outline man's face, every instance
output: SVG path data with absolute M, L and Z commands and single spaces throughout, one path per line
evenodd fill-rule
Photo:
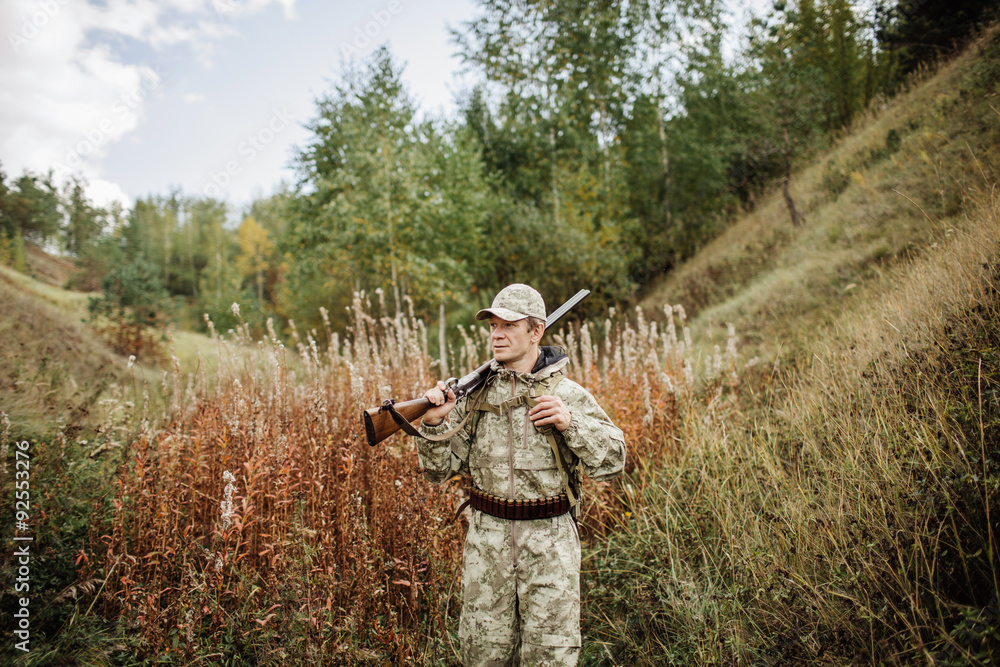
M 528 359 L 529 355 L 535 355 L 536 344 L 540 338 L 540 334 L 536 336 L 536 332 L 528 329 L 528 320 L 521 320 L 512 322 L 504 320 L 496 316 L 491 316 L 489 320 L 491 335 L 491 343 L 495 359 L 509 368 L 518 366 L 527 360 L 534 364 L 534 358 Z

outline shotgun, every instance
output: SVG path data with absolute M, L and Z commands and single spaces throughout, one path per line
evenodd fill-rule
M 390 398 L 377 407 L 366 409 L 362 414 L 368 445 L 374 446 L 401 429 L 410 434 L 418 434 L 410 423 L 422 417 L 433 406 L 427 398 L 423 397 L 398 403 Z M 475 370 L 459 379 L 452 377 L 446 381 L 446 386 L 454 392 L 456 401 L 471 393 L 481 386 L 488 376 L 492 363 L 491 359 Z M 591 291 L 583 289 L 577 293 L 545 319 L 546 331 L 581 301 L 589 295 Z

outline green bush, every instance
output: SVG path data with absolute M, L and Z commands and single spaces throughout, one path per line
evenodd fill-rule
M 171 301 L 155 266 L 140 257 L 110 272 L 102 281 L 103 296 L 90 299 L 89 308 L 93 325 L 106 336 L 114 349 L 121 354 L 154 360 L 162 356 L 161 347 L 162 334 L 156 331 L 164 327 L 171 307 Z

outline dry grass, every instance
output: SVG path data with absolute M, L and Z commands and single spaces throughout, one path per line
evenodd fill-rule
M 40 281 L 48 285 L 59 288 L 64 287 L 77 267 L 74 259 L 50 254 L 38 246 L 32 243 L 26 243 L 25 247 L 28 271 Z
M 151 420 L 163 415 L 162 375 L 164 369 L 150 364 L 130 366 L 127 358 L 113 352 L 89 324 L 88 302 L 93 295 L 52 286 L 0 265 L 0 295 L 5 305 L 0 323 L 0 405 L 12 421 L 12 429 L 17 437 L 48 438 L 58 432 L 72 440 L 80 433 L 100 428 L 111 418 L 107 406 L 136 383 L 146 386 L 149 406 L 156 406 L 156 414 L 147 415 Z M 171 357 L 177 357 L 184 373 L 196 373 L 200 367 L 210 372 L 217 366 L 219 349 L 205 336 L 191 332 L 169 330 L 165 332 L 150 332 L 160 343 L 170 364 Z
M 89 299 L 92 295 L 86 293 L 69 291 L 37 280 L 6 266 L 0 265 L 0 281 L 4 282 L 40 302 L 57 307 L 69 316 L 82 319 L 87 316 L 87 308 Z
M 0 319 L 0 397 L 2 408 L 11 420 L 14 437 L 47 437 L 62 430 L 71 440 L 82 430 L 94 427 L 103 417 L 99 402 L 110 395 L 110 388 L 117 379 L 123 376 L 124 362 L 99 344 L 75 315 L 79 306 L 72 297 L 65 297 L 62 291 L 41 284 L 5 267 L 0 267 L 0 299 L 3 303 L 3 315 Z
M 176 368 L 164 378 L 170 422 L 161 430 L 148 429 L 125 451 L 108 531 L 92 548 L 102 555 L 107 581 L 101 595 L 102 612 L 136 633 L 138 655 L 177 662 L 251 655 L 262 664 L 387 664 L 456 664 L 455 632 L 462 528 L 448 523 L 462 495 L 458 483 L 435 487 L 420 476 L 413 441 L 397 437 L 377 449 L 366 446 L 359 418 L 361 411 L 387 397 L 417 396 L 434 382 L 423 323 L 410 317 L 374 318 L 360 296 L 353 308 L 354 325 L 343 341 L 331 331 L 306 334 L 292 354 L 272 337 L 252 342 L 244 329 L 232 337 L 215 336 L 221 361 L 212 374 L 185 375 Z M 659 462 L 676 448 L 677 405 L 702 401 L 713 411 L 738 382 L 735 340 L 702 363 L 690 356 L 692 345 L 681 308 L 664 331 L 639 319 L 634 326 L 623 320 L 598 324 L 604 335 L 591 339 L 591 326 L 560 336 L 573 358 L 578 379 L 588 385 L 626 430 L 632 458 L 631 473 L 621 491 L 607 484 L 590 484 L 584 526 L 591 539 L 621 529 L 623 502 L 644 492 Z M 483 342 L 478 329 L 467 333 L 451 367 L 470 368 L 482 363 Z M 150 411 L 134 396 L 136 419 Z
M 1000 513 L 1000 259 L 996 72 L 1000 42 L 993 28 L 966 57 L 954 61 L 877 113 L 796 178 L 808 224 L 792 229 L 779 199 L 773 198 L 734 225 L 671 276 L 642 303 L 652 317 L 663 297 L 692 305 L 694 327 L 713 332 L 721 322 L 735 322 L 746 350 L 764 360 L 710 420 L 699 410 L 680 409 L 676 450 L 632 505 L 628 524 L 590 551 L 586 664 L 939 665 L 995 664 L 1000 657 L 997 517 Z
M 707 423 L 699 413 L 682 415 L 681 447 L 634 509 L 634 522 L 590 556 L 597 586 L 591 593 L 591 632 L 602 639 L 616 662 L 702 664 L 994 664 L 1000 655 L 996 605 L 1000 567 L 996 523 L 1000 508 L 1000 200 L 994 194 L 972 210 L 967 221 L 934 250 L 885 276 L 882 297 L 844 312 L 815 340 L 813 363 L 795 373 L 762 376 L 760 385 L 748 384 L 742 400 Z

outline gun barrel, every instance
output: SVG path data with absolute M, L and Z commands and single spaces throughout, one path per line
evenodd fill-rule
M 582 289 L 546 318 L 546 330 L 552 326 L 576 305 L 590 294 L 590 290 Z

